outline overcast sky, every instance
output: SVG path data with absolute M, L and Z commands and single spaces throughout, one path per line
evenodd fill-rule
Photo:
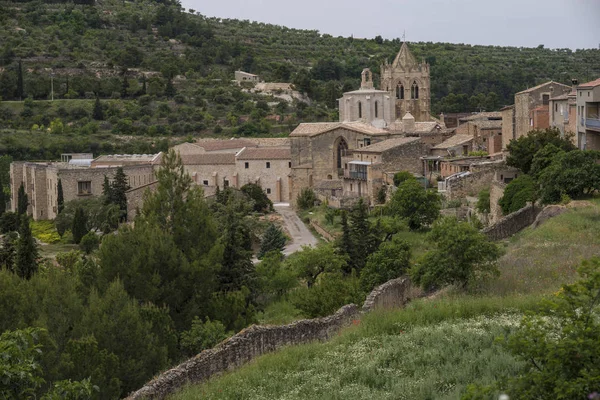
M 402 36 L 405 30 L 407 41 L 425 41 L 533 47 L 543 44 L 548 48 L 598 48 L 600 44 L 600 0 L 505 0 L 501 1 L 479 0 L 256 0 L 182 0 L 183 6 L 212 17 L 245 19 L 302 29 L 314 29 L 337 36 L 353 36 L 357 38 L 373 38 L 378 35 L 391 39 Z

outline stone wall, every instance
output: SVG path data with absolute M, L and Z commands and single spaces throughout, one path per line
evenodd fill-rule
M 502 218 L 502 210 L 499 204 L 499 200 L 503 197 L 506 186 L 507 185 L 501 182 L 494 180 L 490 187 L 490 204 L 489 223 L 494 224 Z
M 532 204 L 529 204 L 523 208 L 506 216 L 493 225 L 481 231 L 491 240 L 501 240 L 509 237 L 529 226 L 535 221 L 537 216 L 542 209 Z
M 489 169 L 481 170 L 462 177 L 448 180 L 446 187 L 446 196 L 448 200 L 451 200 L 468 196 L 477 196 L 480 191 L 489 187 L 495 175 L 495 171 L 494 167 Z
M 354 303 L 342 307 L 334 314 L 328 317 L 298 321 L 291 324 L 279 326 L 252 326 L 242 331 L 213 348 L 204 351 L 174 368 L 163 373 L 129 396 L 126 400 L 151 399 L 162 399 L 189 383 L 198 383 L 208 380 L 211 376 L 234 369 L 263 354 L 275 351 L 285 346 L 302 344 L 318 340 L 327 340 L 336 334 L 353 320 L 360 318 L 361 311 Z M 422 293 L 417 289 L 413 288 L 408 277 L 401 277 L 383 284 L 372 291 L 362 307 L 362 312 L 368 312 L 378 308 L 398 308 Z
M 315 220 L 310 220 L 310 223 L 311 227 L 327 241 L 330 242 L 335 241 L 336 237 L 331 234 L 325 229 L 318 224 Z
M 144 194 L 148 191 L 154 192 L 158 185 L 158 180 L 149 184 L 144 185 L 133 189 L 131 189 L 126 192 L 127 204 L 127 221 L 129 222 L 134 220 L 137 214 L 137 210 L 142 207 L 143 203 Z

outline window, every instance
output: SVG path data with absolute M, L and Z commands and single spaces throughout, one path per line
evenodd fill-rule
M 371 143 L 371 139 L 369 138 L 364 138 L 364 144 L 365 146 L 369 146 Z
M 91 181 L 81 181 L 79 182 L 78 183 L 78 195 L 88 195 L 92 194 L 91 187 Z
M 543 94 L 542 97 L 542 101 L 543 105 L 548 105 L 549 103 L 549 95 L 547 94 Z
M 248 169 L 249 167 L 249 162 L 245 162 L 245 169 Z
M 362 103 L 360 102 L 358 102 L 358 117 L 361 118 L 362 118 Z
M 559 111 L 558 110 L 558 103 L 555 103 L 555 112 Z
M 271 163 L 270 162 L 266 162 L 266 167 L 268 170 L 271 166 Z
M 267 194 L 271 194 L 271 189 L 269 188 L 267 188 L 266 191 Z
M 224 182 L 224 186 L 225 188 L 229 187 L 229 180 L 225 179 Z
M 378 102 L 376 101 L 374 106 L 375 108 L 375 118 L 378 118 Z
M 398 85 L 396 91 L 396 95 L 397 99 L 404 99 L 404 89 L 403 85 Z
M 350 184 L 350 191 L 353 191 L 353 184 Z
M 290 162 L 292 161 L 288 162 L 288 167 L 291 168 L 292 166 L 292 162 Z
M 415 80 L 411 88 L 411 99 L 418 99 L 419 97 L 419 88 L 416 82 Z
M 209 185 L 209 181 L 208 180 L 204 180 L 203 183 L 204 186 L 208 186 Z

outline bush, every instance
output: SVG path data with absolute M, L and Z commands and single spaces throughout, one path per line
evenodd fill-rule
M 95 232 L 90 231 L 82 237 L 79 246 L 81 250 L 87 254 L 89 254 L 99 247 L 100 242 L 100 238 L 98 236 Z
M 395 186 L 398 187 L 405 181 L 411 179 L 415 179 L 414 175 L 411 173 L 407 171 L 400 171 L 394 175 L 393 180 Z
M 301 210 L 305 210 L 313 208 L 317 199 L 315 194 L 313 190 L 309 188 L 303 188 L 297 198 L 297 205 Z
M 213 347 L 231 335 L 231 332 L 227 332 L 225 327 L 219 320 L 212 321 L 208 318 L 204 323 L 199 317 L 195 317 L 189 330 L 182 332 L 181 337 L 181 347 L 188 356 L 192 356 L 202 351 Z
M 254 211 L 259 212 L 268 212 L 273 210 L 273 204 L 264 191 L 260 185 L 255 183 L 249 183 L 243 186 L 239 189 L 250 198 L 254 203 L 253 207 Z
M 510 182 L 505 189 L 503 197 L 499 199 L 499 203 L 505 216 L 513 212 L 517 211 L 526 206 L 527 202 L 534 201 L 536 196 L 536 185 L 533 179 L 528 175 L 522 175 Z
M 491 209 L 490 198 L 490 191 L 489 189 L 485 189 L 479 192 L 476 208 L 480 213 L 485 214 L 489 213 Z
M 304 287 L 296 290 L 290 295 L 292 304 L 301 311 L 305 317 L 312 318 L 330 315 L 343 306 L 350 303 L 361 304 L 364 300 L 364 295 L 360 288 L 360 281 L 356 276 L 344 277 L 340 271 L 335 273 L 325 273 L 320 276 L 317 283 L 310 288 Z
M 367 259 L 365 268 L 361 271 L 360 280 L 361 286 L 365 291 L 369 291 L 378 286 L 392 279 L 398 278 L 407 271 L 410 265 L 410 260 L 411 254 L 410 247 L 407 242 L 394 237 L 392 241 L 382 243 L 379 247 L 377 251 L 370 255 Z

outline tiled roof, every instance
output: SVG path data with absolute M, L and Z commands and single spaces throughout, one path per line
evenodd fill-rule
M 600 78 L 597 79 L 583 84 L 582 84 L 577 87 L 578 89 L 583 88 L 593 88 L 599 86 L 600 86 Z
M 363 123 L 358 121 L 356 122 L 348 122 L 344 123 L 338 122 L 314 123 L 301 123 L 289 136 L 315 136 L 339 128 L 353 130 L 365 134 L 371 135 L 384 134 L 388 134 L 388 131 L 374 127 L 372 125 Z
M 480 113 L 472 114 L 472 115 L 460 118 L 461 121 L 472 121 L 484 119 L 499 118 L 503 117 L 502 116 L 501 112 L 482 112 Z
M 102 163 L 122 163 L 129 164 L 127 163 L 135 164 L 148 163 L 152 163 L 160 159 L 161 153 L 156 154 L 124 154 L 104 155 L 100 156 L 93 160 L 93 164 Z
M 484 120 L 482 121 L 476 121 L 472 122 L 473 124 L 481 129 L 501 129 L 502 127 L 502 121 L 500 120 Z
M 399 137 L 385 140 L 377 143 L 372 144 L 362 148 L 352 150 L 357 153 L 364 152 L 382 152 L 410 143 L 415 142 L 421 139 L 417 137 Z
M 291 151 L 289 147 L 263 147 L 261 148 L 247 148 L 238 153 L 237 158 L 239 160 L 291 160 Z
M 204 154 L 181 155 L 183 165 L 218 165 L 235 164 L 235 154 L 231 153 L 202 153 Z
M 405 132 L 408 133 L 427 133 L 432 131 L 439 123 L 434 121 L 430 121 L 432 122 L 416 122 L 415 125 L 415 130 L 412 132 Z
M 343 182 L 340 180 L 324 180 L 319 182 L 314 186 L 318 189 L 324 189 L 329 190 L 342 189 L 343 187 Z
M 468 142 L 473 140 L 473 136 L 464 134 L 458 134 L 453 136 L 445 141 L 433 147 L 433 149 L 445 149 L 461 145 Z
M 571 87 L 554 81 L 549 81 L 536 86 L 517 93 L 515 94 L 522 94 L 532 92 L 545 86 L 551 84 L 561 86 L 565 88 L 569 88 Z
M 551 101 L 566 100 L 569 98 L 570 94 L 564 94 L 562 95 L 550 98 Z
M 242 139 L 238 139 L 224 140 L 215 139 L 215 140 L 202 141 L 194 144 L 203 148 L 207 152 L 223 150 L 234 149 L 240 149 L 244 147 L 256 147 L 255 143 L 251 141 Z

